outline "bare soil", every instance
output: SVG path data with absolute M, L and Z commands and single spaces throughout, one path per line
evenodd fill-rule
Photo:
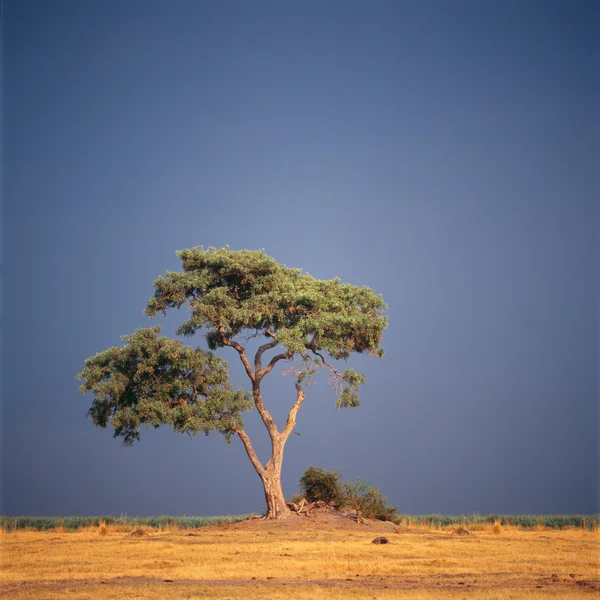
M 413 589 L 434 590 L 456 590 L 533 589 L 550 588 L 557 590 L 584 589 L 593 592 L 600 592 L 600 579 L 583 578 L 577 575 L 570 577 L 560 577 L 547 573 L 539 573 L 527 578 L 516 572 L 482 573 L 443 574 L 384 577 L 377 576 L 355 577 L 340 579 L 295 579 L 269 577 L 262 579 L 213 579 L 168 579 L 140 576 L 127 576 L 98 579 L 68 579 L 48 581 L 30 581 L 13 584 L 0 585 L 0 592 L 7 593 L 18 590 L 62 590 L 67 588 L 104 586 L 117 587 L 127 586 L 131 587 L 164 586 L 238 587 L 273 586 L 318 586 L 326 588 L 353 588 L 409 590 Z
M 400 528 L 392 522 L 369 519 L 363 519 L 359 523 L 354 512 L 342 512 L 330 507 L 319 507 L 311 510 L 308 515 L 293 512 L 289 517 L 281 521 L 265 519 L 261 517 L 255 517 L 231 524 L 217 525 L 216 527 L 226 530 L 267 532 L 292 531 L 304 531 L 308 529 L 323 530 L 332 529 L 338 531 L 371 531 L 375 533 L 394 532 Z

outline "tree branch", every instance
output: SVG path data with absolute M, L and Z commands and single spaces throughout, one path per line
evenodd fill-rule
M 254 360 L 255 374 L 258 378 L 260 376 L 262 368 L 262 356 L 264 352 L 277 346 L 279 343 L 277 339 L 273 339 L 273 341 L 260 346 L 257 351 Z
M 275 365 L 278 361 L 283 360 L 291 359 L 294 355 L 293 351 L 289 350 L 288 352 L 279 354 L 273 357 L 265 369 L 261 371 L 258 374 L 259 381 L 273 369 Z
M 268 432 L 271 440 L 277 438 L 279 434 L 276 424 L 268 410 L 265 408 L 260 391 L 260 383 L 262 376 L 271 370 L 279 358 L 274 357 L 269 366 L 259 374 L 255 374 L 249 362 L 244 348 L 236 342 L 230 339 L 225 335 L 224 328 L 220 326 L 219 331 L 221 336 L 221 340 L 224 345 L 234 348 L 238 353 L 248 375 L 252 383 L 252 393 L 255 405 Z M 273 342 L 264 345 L 264 351 L 276 341 L 276 335 L 267 330 L 268 335 L 273 338 Z M 237 432 L 243 442 L 242 433 Z M 287 355 L 277 355 L 281 357 Z
M 255 381 L 255 376 L 250 364 L 248 360 L 246 355 L 245 350 L 241 345 L 234 341 L 229 339 L 224 333 L 224 329 L 222 326 L 219 330 L 221 336 L 221 340 L 224 345 L 234 348 L 238 353 L 248 375 L 253 384 Z
M 301 406 L 304 400 L 305 395 L 300 384 L 296 383 L 297 396 L 296 400 L 290 409 L 285 427 L 281 433 L 281 436 L 284 442 L 285 442 L 291 433 L 296 424 L 296 417 L 297 413 Z
M 326 361 L 322 354 L 313 347 L 309 346 L 307 346 L 311 351 L 314 354 L 321 359 L 323 365 L 328 367 L 333 374 L 337 377 L 343 377 L 343 375 L 331 364 Z
M 258 458 L 255 452 L 251 443 L 250 439 L 244 430 L 235 430 L 235 432 L 240 438 L 243 444 L 247 454 L 251 462 L 261 478 L 266 470 Z
M 260 391 L 260 381 L 255 381 L 253 384 L 253 388 L 252 392 L 255 405 L 264 424 L 269 434 L 271 440 L 275 439 L 279 434 L 276 424 L 268 410 L 265 408 Z
M 254 359 L 255 373 L 258 382 L 273 369 L 275 365 L 278 361 L 292 358 L 294 355 L 294 351 L 288 351 L 284 353 L 281 353 L 273 357 L 265 369 L 262 369 L 262 356 L 264 352 L 277 346 L 279 343 L 277 335 L 268 329 L 265 329 L 264 334 L 272 338 L 272 341 L 261 346 L 258 349 Z

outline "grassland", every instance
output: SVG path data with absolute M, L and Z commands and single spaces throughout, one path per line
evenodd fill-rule
M 124 530 L 141 527 L 146 528 L 166 529 L 174 527 L 178 529 L 194 529 L 212 525 L 218 525 L 237 522 L 247 518 L 252 515 L 222 516 L 181 516 L 173 517 L 164 515 L 157 517 L 133 517 L 127 516 L 115 517 L 111 516 L 65 517 L 26 516 L 22 517 L 16 517 L 0 516 L 0 529 L 9 532 L 26 529 L 39 531 L 54 530 L 58 529 L 73 531 L 81 529 L 98 527 L 101 522 L 107 526 L 120 528 Z
M 449 525 L 425 526 L 422 522 L 399 525 L 371 522 L 362 525 L 348 520 L 318 518 L 296 517 L 273 523 L 255 520 L 194 528 L 179 526 L 175 520 L 154 526 L 138 522 L 98 523 L 69 530 L 63 525 L 40 532 L 28 527 L 3 528 L 0 539 L 3 569 L 0 578 L 0 596 L 11 599 L 131 599 L 235 598 L 262 599 L 372 599 L 405 598 L 409 599 L 474 598 L 504 600 L 511 598 L 596 598 L 600 589 L 600 528 L 590 526 L 551 528 L 540 525 L 527 528 L 497 521 L 461 522 L 470 535 L 457 535 L 457 521 Z M 377 546 L 370 542 L 377 535 L 385 535 L 391 543 Z
M 41 531 L 58 529 L 77 530 L 83 528 L 98 527 L 101 521 L 108 526 L 135 527 L 194 529 L 206 526 L 232 523 L 246 519 L 252 514 L 227 516 L 168 516 L 164 515 L 156 517 L 106 516 L 72 516 L 60 517 L 28 516 L 18 517 L 0 516 L 0 530 L 12 531 L 22 529 L 30 529 Z M 419 526 L 429 528 L 444 528 L 460 526 L 475 528 L 498 522 L 503 526 L 513 526 L 525 529 L 538 528 L 554 529 L 581 528 L 593 531 L 600 527 L 600 514 L 592 515 L 477 515 L 459 516 L 451 515 L 430 514 L 426 515 L 399 515 L 398 526 Z

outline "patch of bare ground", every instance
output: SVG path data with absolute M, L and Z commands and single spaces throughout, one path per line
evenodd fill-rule
M 241 531 L 272 532 L 281 531 L 304 531 L 312 529 L 322 530 L 331 529 L 342 531 L 358 531 L 393 532 L 399 527 L 391 521 L 382 521 L 365 518 L 358 520 L 354 512 L 342 512 L 319 502 L 308 511 L 300 513 L 292 512 L 290 516 L 282 520 L 269 520 L 262 517 L 254 517 L 235 523 L 214 526 L 224 530 Z
M 440 573 L 428 575 L 400 576 L 357 576 L 337 579 L 278 578 L 274 577 L 243 579 L 173 579 L 142 576 L 122 576 L 113 578 L 91 579 L 70 579 L 47 581 L 27 581 L 0 586 L 0 590 L 6 594 L 19 590 L 64 590 L 68 588 L 104 586 L 113 587 L 183 586 L 232 587 L 238 588 L 262 586 L 270 587 L 283 586 L 317 586 L 325 588 L 343 588 L 414 590 L 458 590 L 531 589 L 551 588 L 555 590 L 583 589 L 600 592 L 600 579 L 586 579 L 576 575 L 565 577 L 547 573 L 532 573 L 525 577 L 521 574 L 514 572 L 505 573 L 466 573 L 454 574 Z

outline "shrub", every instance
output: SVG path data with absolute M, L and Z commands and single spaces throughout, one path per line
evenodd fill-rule
M 344 505 L 344 493 L 340 483 L 340 473 L 336 471 L 326 471 L 318 467 L 311 466 L 305 471 L 300 480 L 300 487 L 304 497 L 310 502 L 314 502 L 320 500 L 339 508 Z
M 322 501 L 332 504 L 338 509 L 348 507 L 356 511 L 359 521 L 362 517 L 387 521 L 391 521 L 397 524 L 401 523 L 401 518 L 397 511 L 397 507 L 389 505 L 387 500 L 379 490 L 369 485 L 362 483 L 359 478 L 351 482 L 341 482 L 341 474 L 337 471 L 326 471 L 320 468 L 312 466 L 305 471 L 300 480 L 301 493 L 291 499 L 298 504 L 303 497 L 309 502 Z
M 401 520 L 397 512 L 397 508 L 388 504 L 387 499 L 383 495 L 380 490 L 362 482 L 359 478 L 349 482 L 344 482 L 345 493 L 346 497 L 346 504 L 355 510 L 359 521 L 362 517 L 386 521 L 392 521 L 398 524 Z

